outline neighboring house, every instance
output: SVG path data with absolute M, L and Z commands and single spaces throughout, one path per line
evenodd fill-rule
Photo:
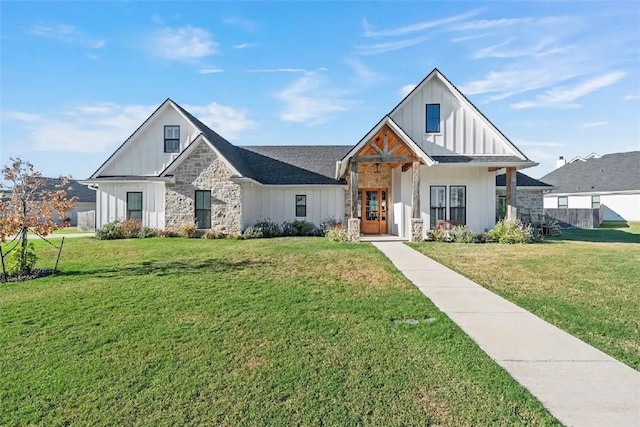
M 367 233 L 393 234 L 418 239 L 439 220 L 452 220 L 482 232 L 495 224 L 496 194 L 495 178 L 497 170 L 506 169 L 510 185 L 508 201 L 511 216 L 515 214 L 515 170 L 536 165 L 510 141 L 452 84 L 435 68 L 421 83 L 353 146 L 234 146 L 169 98 L 84 182 L 97 192 L 96 227 L 123 218 L 139 219 L 147 226 L 161 228 L 175 227 L 195 219 L 200 228 L 211 228 L 226 232 L 238 232 L 262 218 L 278 222 L 304 219 L 318 224 L 326 217 L 347 219 L 352 236 Z
M 537 215 L 542 215 L 544 212 L 543 192 L 553 190 L 553 186 L 517 171 L 517 182 L 516 186 L 517 190 L 516 202 L 517 212 L 519 217 L 523 214 L 530 214 L 532 219 L 537 220 Z M 503 218 L 506 214 L 506 174 L 501 174 L 496 176 L 497 215 L 496 218 Z
M 566 164 L 561 160 L 558 168 L 540 179 L 556 187 L 544 195 L 544 207 L 548 209 L 566 208 L 573 209 L 592 209 L 601 208 L 603 221 L 640 221 L 640 151 L 633 151 L 599 156 L 593 153 L 585 158 L 577 157 L 570 162 Z
M 70 226 L 77 226 L 77 216 L 79 212 L 84 212 L 91 211 L 96 209 L 96 192 L 88 188 L 76 180 L 69 179 L 65 186 L 58 188 L 57 186 L 60 182 L 58 178 L 43 177 L 46 189 L 54 191 L 61 189 L 66 191 L 67 198 L 76 197 L 76 202 L 71 211 L 66 213 L 66 215 L 61 219 L 56 211 L 53 212 L 53 220 L 56 222 L 62 222 L 68 218 Z M 11 190 L 3 190 L 0 197 L 7 200 L 11 198 Z

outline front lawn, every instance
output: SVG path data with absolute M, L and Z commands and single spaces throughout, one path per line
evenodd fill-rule
M 27 282 L 0 284 L 0 425 L 85 425 L 436 425 L 558 425 L 534 398 L 497 365 L 399 273 L 382 254 L 369 244 L 335 244 L 319 238 L 294 238 L 246 241 L 186 239 L 158 239 L 102 241 L 80 238 L 66 242 L 61 265 L 65 274 Z M 55 250 L 40 245 L 39 254 L 52 258 Z M 405 323 L 406 318 L 419 320 L 418 324 Z
M 630 228 L 563 231 L 562 237 L 548 240 L 541 244 L 521 245 L 420 243 L 412 244 L 414 248 L 517 304 L 634 368 L 640 371 L 640 226 Z

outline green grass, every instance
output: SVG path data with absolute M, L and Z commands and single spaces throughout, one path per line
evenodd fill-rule
M 557 421 L 399 273 L 375 247 L 365 244 L 335 244 L 319 238 L 296 238 L 248 241 L 184 239 L 155 239 L 116 241 L 97 241 L 81 238 L 66 242 L 61 264 L 64 274 L 28 282 L 0 284 L 0 425 L 34 424 L 47 425 L 346 425 L 557 425 Z M 53 263 L 54 250 L 38 245 L 43 264 Z M 413 326 L 393 319 L 436 319 Z
M 632 227 L 623 229 L 606 229 L 563 231 L 563 236 L 541 244 L 525 245 L 420 243 L 412 245 L 415 249 L 455 270 L 634 368 L 640 371 L 640 243 L 640 227 Z

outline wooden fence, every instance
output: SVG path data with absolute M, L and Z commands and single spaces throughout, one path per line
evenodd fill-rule
M 77 213 L 77 227 L 80 231 L 91 232 L 95 231 L 95 218 L 96 212 L 93 210 L 90 211 L 80 212 Z
M 548 215 L 549 219 L 558 221 L 561 228 L 569 228 L 590 229 L 599 227 L 599 226 L 602 221 L 602 214 L 600 209 L 572 209 L 564 208 L 562 209 L 544 209 L 544 213 Z

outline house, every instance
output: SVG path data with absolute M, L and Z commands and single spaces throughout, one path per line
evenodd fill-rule
M 586 157 L 576 157 L 566 164 L 563 158 L 560 159 L 557 169 L 544 176 L 542 180 L 556 187 L 544 195 L 544 209 L 594 209 L 601 208 L 603 221 L 640 221 L 640 151 L 616 153 L 600 156 L 594 153 Z
M 480 231 L 490 228 L 495 224 L 496 194 L 495 177 L 497 171 L 506 170 L 507 180 L 506 202 L 509 217 L 516 217 L 516 170 L 536 166 L 505 136 L 438 70 L 434 69 L 419 85 L 354 144 L 343 146 L 234 146 L 169 98 L 84 182 L 97 192 L 96 227 L 125 217 L 141 220 L 146 226 L 160 228 L 174 227 L 195 219 L 201 228 L 212 228 L 229 233 L 238 232 L 263 217 L 278 222 L 302 219 L 317 223 L 328 216 L 347 220 L 352 238 L 357 239 L 361 233 L 390 234 L 419 239 L 440 220 L 450 220 Z
M 516 185 L 516 204 L 517 212 L 519 217 L 523 214 L 530 214 L 532 219 L 544 213 L 544 192 L 552 190 L 554 186 L 528 176 L 521 172 L 517 172 Z M 505 217 L 506 213 L 506 174 L 501 174 L 496 176 L 497 213 L 496 218 L 499 219 Z

